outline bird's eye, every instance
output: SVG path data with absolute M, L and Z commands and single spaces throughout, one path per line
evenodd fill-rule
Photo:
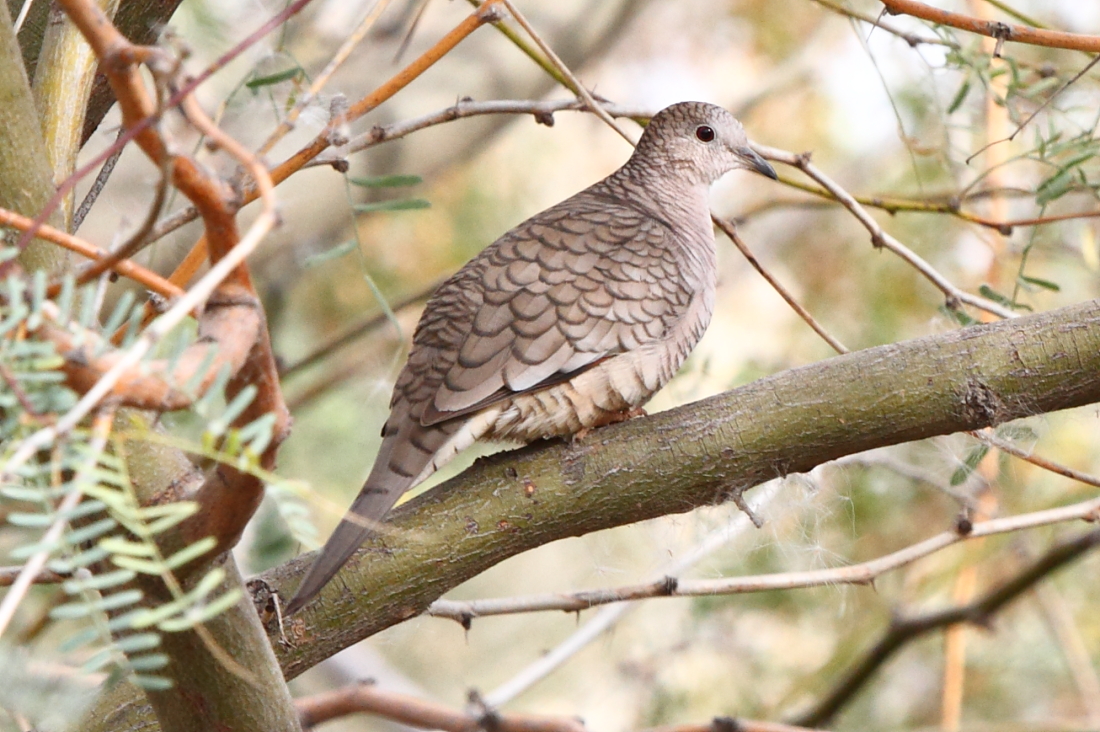
M 700 125 L 695 130 L 695 135 L 701 142 L 710 142 L 714 140 L 716 136 L 716 134 L 713 128 L 707 125 Z

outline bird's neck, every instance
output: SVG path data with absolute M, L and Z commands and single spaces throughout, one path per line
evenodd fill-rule
M 677 170 L 667 167 L 639 164 L 633 157 L 629 162 L 606 179 L 603 183 L 622 197 L 653 212 L 657 217 L 667 222 L 676 222 L 678 227 L 686 225 L 710 238 L 712 230 L 709 217 L 709 185 L 703 181 L 695 182 L 686 170 L 682 176 Z

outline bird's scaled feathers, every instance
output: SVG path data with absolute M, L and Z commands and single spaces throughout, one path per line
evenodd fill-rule
M 400 496 L 479 438 L 525 442 L 569 434 L 616 420 L 621 415 L 642 405 L 674 375 L 709 323 L 714 301 L 715 253 L 706 195 L 711 182 L 738 166 L 775 177 L 771 167 L 751 151 L 740 125 L 722 108 L 700 103 L 681 103 L 655 115 L 629 162 L 608 178 L 524 222 L 498 239 L 444 283 L 429 300 L 414 334 L 409 360 L 397 379 L 378 457 L 364 487 L 303 581 L 286 611 L 292 614 L 314 596 L 341 567 Z

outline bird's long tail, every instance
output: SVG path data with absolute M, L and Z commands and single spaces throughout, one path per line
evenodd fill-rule
M 461 439 L 462 445 L 455 445 L 451 439 L 463 426 L 461 421 L 425 427 L 405 425 L 403 429 L 385 437 L 371 472 L 348 512 L 327 541 L 319 556 L 307 572 L 295 595 L 284 609 L 285 615 L 293 614 L 311 600 L 332 578 L 363 542 L 376 533 L 374 528 L 401 496 L 445 463 L 453 453 L 470 443 L 474 439 Z
M 384 444 L 372 470 L 361 490 L 344 517 L 329 538 L 317 558 L 307 572 L 294 597 L 284 609 L 285 614 L 293 614 L 311 600 L 328 582 L 366 539 L 375 533 L 373 528 L 389 510 L 402 494 L 412 486 L 412 478 L 407 478 L 393 471 L 388 460 L 393 445 Z

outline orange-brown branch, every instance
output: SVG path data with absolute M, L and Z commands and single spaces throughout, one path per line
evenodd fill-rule
M 1100 36 L 1086 35 L 1066 32 L 1046 30 L 1033 27 L 987 20 L 935 8 L 917 0 L 881 0 L 887 12 L 894 15 L 903 14 L 923 19 L 928 21 L 995 38 L 1001 41 L 1009 41 L 1041 46 L 1083 51 L 1091 53 L 1100 52 Z
M 148 289 L 165 297 L 174 297 L 182 294 L 182 289 L 174 285 L 169 281 L 129 260 L 121 260 L 110 268 L 119 274 L 140 283 Z M 35 236 L 53 243 L 93 260 L 100 260 L 108 257 L 108 253 L 91 243 L 43 223 L 38 227 Z M 34 225 L 34 220 L 0 207 L 0 226 L 8 226 L 21 231 L 29 231 Z M 51 292 L 51 296 L 57 293 Z
M 484 4 L 424 53 L 379 87 L 350 106 L 346 114 L 339 119 L 333 120 L 309 143 L 270 171 L 271 180 L 277 185 L 301 169 L 318 155 L 331 146 L 340 126 L 358 119 L 379 106 L 418 77 L 482 25 L 499 20 L 503 13 L 499 5 L 502 0 L 488 0 Z M 255 187 L 249 187 L 243 194 L 242 206 L 256 199 L 260 193 Z M 185 260 L 185 264 L 198 258 L 192 254 L 205 243 L 199 241 Z M 182 278 L 174 272 L 171 279 L 178 284 Z M 177 272 L 185 271 L 185 265 L 181 264 Z M 209 238 L 204 246 L 210 247 Z
M 59 0 L 60 5 L 89 42 L 101 63 L 101 67 L 118 101 L 125 128 L 130 129 L 160 112 L 136 66 L 145 62 L 155 74 L 164 72 L 171 62 L 160 49 L 133 45 L 120 33 L 96 4 L 80 0 Z M 151 125 L 140 130 L 133 140 L 156 165 L 169 167 L 173 184 L 193 203 L 203 219 L 208 240 L 217 242 L 227 250 L 237 243 L 239 236 L 236 225 L 232 191 L 218 180 L 206 176 L 189 157 L 171 153 L 156 127 Z
M 262 318 L 259 302 L 248 289 L 225 287 L 209 300 L 199 325 L 200 339 L 172 362 L 162 359 L 144 363 L 128 371 L 115 385 L 112 394 L 124 406 L 164 411 L 186 408 L 209 388 L 221 370 L 227 368 L 233 373 L 241 371 L 261 332 Z M 65 360 L 63 369 L 69 386 L 83 394 L 117 363 L 122 352 L 111 350 L 97 354 L 95 344 L 85 341 L 78 346 L 76 336 L 56 325 L 44 325 L 39 333 L 53 343 Z M 184 385 L 192 385 L 192 391 L 184 391 Z

